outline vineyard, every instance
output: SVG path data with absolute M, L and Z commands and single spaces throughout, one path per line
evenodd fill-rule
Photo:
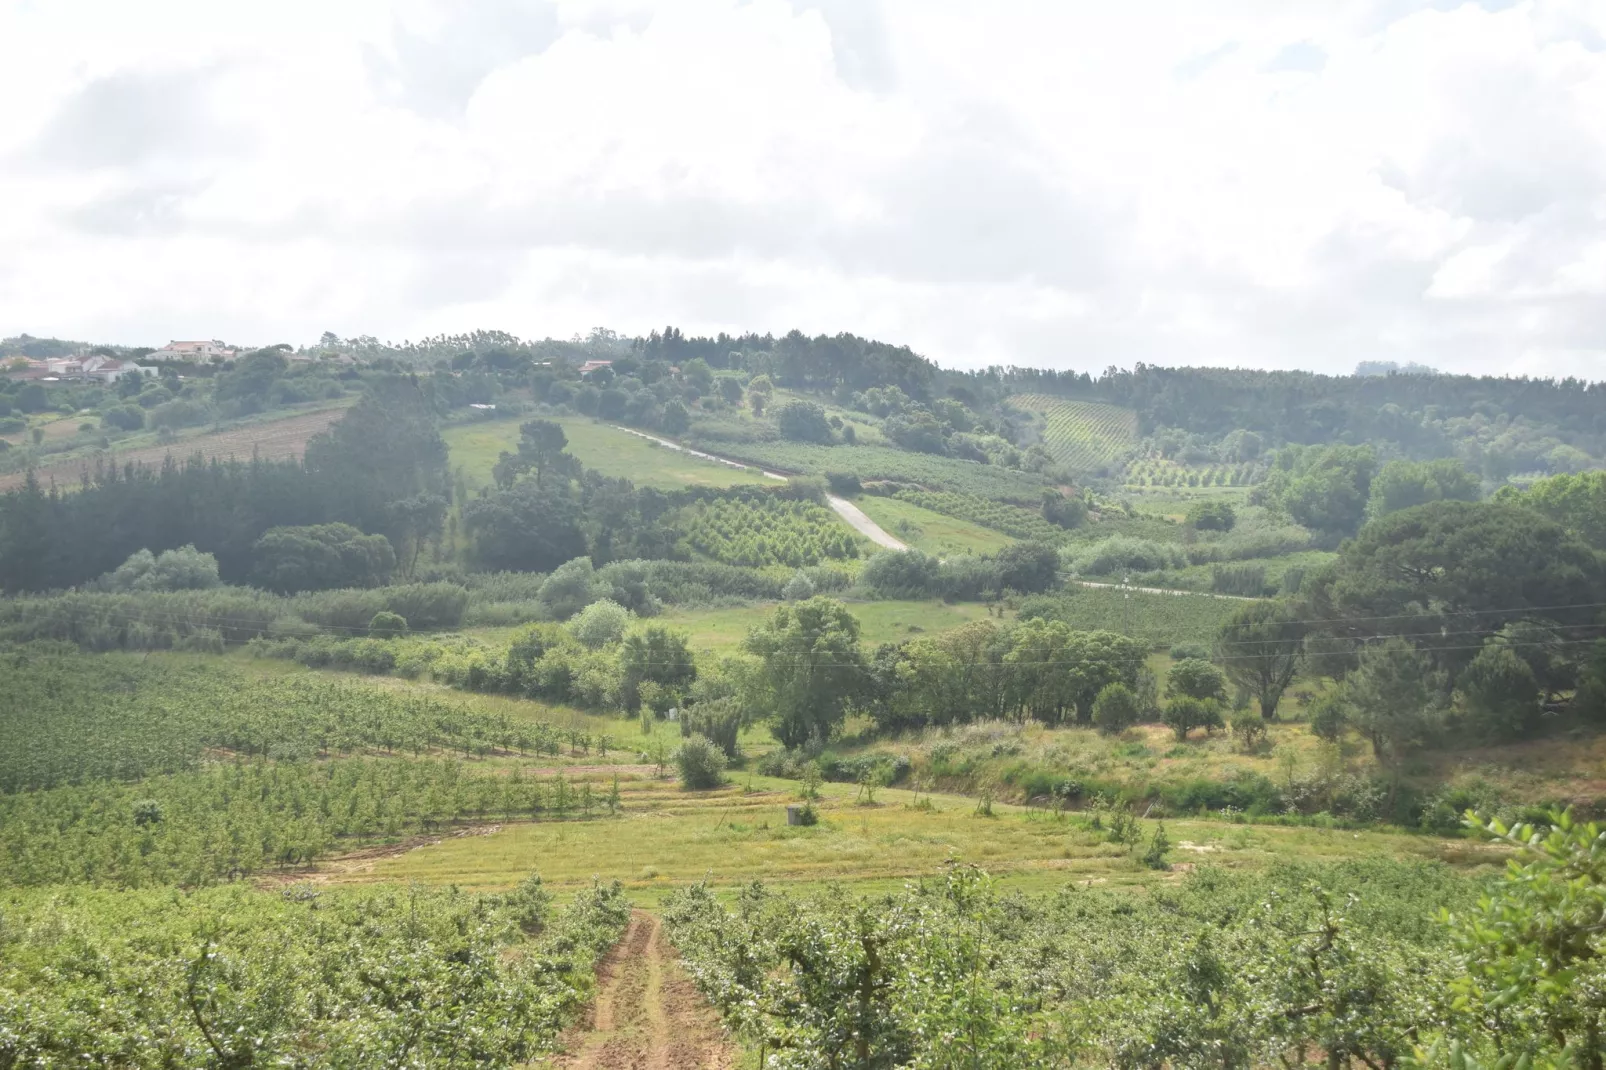
M 1185 465 L 1162 457 L 1149 457 L 1132 462 L 1127 468 L 1126 485 L 1133 488 L 1176 488 L 1247 487 L 1259 482 L 1264 476 L 1264 466 L 1252 463 Z
M 487 774 L 455 760 L 398 758 L 389 760 L 342 759 L 325 762 L 241 761 L 127 783 L 109 781 L 0 796 L 0 886 L 84 883 L 129 888 L 174 884 L 197 886 L 239 878 L 270 869 L 303 866 L 343 845 L 352 849 L 421 832 L 434 832 L 463 822 L 580 819 L 616 813 L 622 803 L 617 779 L 605 784 L 567 778 L 560 772 L 545 777 L 519 766 Z
M 1115 587 L 1070 586 L 1061 594 L 1030 597 L 1022 602 L 1020 613 L 1022 619 L 1038 617 L 1062 621 L 1078 630 L 1105 630 L 1130 635 L 1158 649 L 1179 642 L 1211 642 L 1227 617 L 1240 605 L 1234 601 L 1202 594 L 1177 594 L 1121 590 Z
M 686 543 L 696 551 L 721 563 L 756 568 L 779 565 L 797 568 L 821 564 L 826 561 L 857 558 L 860 554 L 859 542 L 830 509 L 812 502 L 781 499 L 768 495 L 698 502 L 682 513 Z
M 1043 420 L 1042 444 L 1057 461 L 1075 470 L 1090 471 L 1113 465 L 1121 460 L 1137 442 L 1138 432 L 1137 416 L 1132 411 L 1104 403 L 1073 401 L 1037 394 L 1013 396 L 1009 401 L 1018 408 L 1040 413 Z
M 329 891 L 298 885 L 277 893 L 236 886 L 179 893 L 170 889 L 134 892 L 52 889 L 0 892 L 6 952 L 0 956 L 0 1063 L 13 1067 L 110 1066 L 130 1068 L 283 1066 L 461 1068 L 516 1065 L 548 1051 L 592 991 L 591 970 L 624 929 L 630 908 L 618 885 L 596 885 L 556 912 L 538 880 L 529 880 L 510 893 L 479 896 L 417 887 Z
M 455 751 L 467 754 L 537 752 L 556 745 L 553 727 L 539 721 L 477 714 L 440 702 L 323 680 L 294 679 L 256 680 L 223 666 L 146 662 L 125 656 L 49 656 L 11 654 L 5 664 L 7 701 L 0 705 L 0 793 L 104 779 L 128 780 L 195 769 L 207 751 L 228 756 L 304 759 L 364 753 Z
M 1070 887 L 1049 897 L 1001 896 L 979 869 L 952 865 L 946 876 L 879 897 L 794 896 L 751 885 L 727 908 L 699 884 L 666 905 L 665 922 L 694 979 L 733 1030 L 780 1070 L 818 1066 L 815 1052 L 854 1052 L 854 1066 L 1104 1066 L 1137 1070 L 1159 1066 L 1307 1066 L 1309 1052 L 1325 1053 L 1327 1067 L 1397 1065 L 1424 1026 L 1450 1018 L 1457 967 L 1448 928 L 1432 921 L 1432 909 L 1471 905 L 1476 886 L 1439 867 L 1364 861 L 1327 867 L 1284 867 L 1258 876 L 1203 869 L 1148 895 Z M 1150 856 L 1152 867 L 1169 866 L 1164 828 L 1115 811 L 1108 824 L 1078 817 L 1069 838 Z
M 952 492 L 936 492 L 904 489 L 898 492 L 894 497 L 934 512 L 968 521 L 1017 538 L 1053 542 L 1063 537 L 1064 529 L 1048 522 L 1041 513 L 975 495 Z

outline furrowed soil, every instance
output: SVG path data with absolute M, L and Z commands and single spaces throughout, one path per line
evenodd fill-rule
M 677 965 L 676 957 L 656 916 L 637 909 L 622 939 L 599 968 L 597 996 L 584 1021 L 565 1036 L 564 1055 L 554 1063 L 565 1070 L 728 1070 L 736 1066 L 738 1051 L 728 1040 L 716 1014 Z
M 327 428 L 344 415 L 346 407 L 340 406 L 295 415 L 279 420 L 254 424 L 161 445 L 101 453 L 100 460 L 115 462 L 119 467 L 129 464 L 158 467 L 168 455 L 183 461 L 198 453 L 207 459 L 249 461 L 254 454 L 265 460 L 277 460 L 301 455 L 309 439 Z M 93 473 L 97 457 L 78 457 L 39 466 L 34 470 L 39 483 L 47 488 L 52 482 L 63 490 L 76 487 L 85 473 Z M 25 479 L 25 472 L 0 475 L 0 492 L 21 486 Z

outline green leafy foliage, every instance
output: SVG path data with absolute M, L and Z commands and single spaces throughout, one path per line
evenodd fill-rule
M 220 665 L 154 664 L 123 656 L 44 655 L 4 654 L 7 699 L 0 707 L 0 793 L 108 778 L 125 780 L 195 769 L 208 749 L 249 757 L 280 755 L 305 757 L 385 751 L 504 748 L 532 729 L 500 717 L 473 714 L 440 702 L 322 680 L 299 679 L 252 679 Z
M 1440 868 L 1376 862 L 1319 869 L 1287 867 L 1254 876 L 1203 870 L 1152 894 L 1078 889 L 1042 898 L 1000 895 L 981 871 L 955 865 L 944 877 L 879 897 L 783 895 L 752 885 L 725 907 L 701 884 L 675 895 L 664 909 L 667 926 L 693 978 L 735 1031 L 777 1070 L 816 1067 L 827 1052 L 843 1067 L 1100 1066 L 1136 1070 L 1160 1066 L 1301 1066 L 1318 1056 L 1334 1067 L 1399 1065 L 1423 1021 L 1440 1020 L 1448 1005 L 1448 933 L 1426 916 L 1432 904 L 1458 906 L 1471 900 L 1472 888 Z M 1170 840 L 1156 826 L 1139 862 L 1164 867 Z
M 0 1054 L 17 1066 L 61 1066 L 61 1058 L 145 1070 L 177 1066 L 423 1066 L 453 1068 L 514 1065 L 547 1051 L 590 992 L 590 969 L 623 930 L 630 908 L 617 884 L 591 887 L 554 915 L 529 888 L 500 896 L 418 888 L 329 892 L 294 886 L 279 894 L 237 886 L 179 895 L 166 891 L 112 893 L 81 890 L 0 893 L 0 912 L 6 919 L 7 953 L 0 957 Z
M 723 498 L 693 504 L 684 511 L 683 520 L 686 542 L 697 551 L 721 563 L 750 567 L 781 565 L 796 567 L 816 565 L 825 561 L 858 558 L 860 551 L 857 540 L 832 511 L 811 501 L 789 500 L 773 495 L 758 495 L 737 499 Z
M 1062 537 L 1064 528 L 1047 520 L 1041 513 L 975 494 L 904 489 L 897 492 L 893 497 L 932 511 L 981 525 L 1018 538 L 1053 542 Z

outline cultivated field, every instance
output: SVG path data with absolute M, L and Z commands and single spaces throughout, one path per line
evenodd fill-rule
M 1001 532 L 924 508 L 907 501 L 867 494 L 855 499 L 855 504 L 876 523 L 912 548 L 935 556 L 946 556 L 959 553 L 991 554 L 1015 541 Z
M 1043 419 L 1042 443 L 1056 459 L 1074 469 L 1095 469 L 1119 460 L 1136 443 L 1138 436 L 1137 415 L 1130 410 L 1102 403 L 1065 400 L 1044 395 L 1022 394 L 1008 399 L 1016 407 L 1040 413 Z
M 166 444 L 100 451 L 93 455 L 51 462 L 35 467 L 36 476 L 41 484 L 70 488 L 77 485 L 84 474 L 93 472 L 97 460 L 113 462 L 120 466 L 129 464 L 159 466 L 168 455 L 186 460 L 198 453 L 207 459 L 249 461 L 254 455 L 268 461 L 301 455 L 309 439 L 326 429 L 344 415 L 346 406 L 342 405 L 242 425 L 215 432 L 204 432 Z M 25 472 L 0 475 L 0 492 L 22 485 Z
M 755 470 L 734 468 L 663 447 L 646 439 L 600 422 L 579 418 L 557 418 L 568 439 L 567 450 L 586 467 L 615 478 L 627 478 L 639 486 L 670 490 L 693 486 L 724 487 L 747 484 L 776 484 Z M 501 452 L 517 452 L 521 418 L 453 426 L 442 431 L 450 450 L 450 464 L 454 471 L 461 470 L 470 488 L 486 487 L 492 482 L 491 472 Z

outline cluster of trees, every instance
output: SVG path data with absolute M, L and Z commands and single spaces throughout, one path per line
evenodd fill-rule
M 856 538 L 830 510 L 812 501 L 786 500 L 762 491 L 697 503 L 683 512 L 686 544 L 709 557 L 728 564 L 755 568 L 778 564 L 795 567 L 818 565 L 827 561 L 858 558 L 860 551 Z
M 1480 481 L 1455 458 L 1418 462 L 1396 460 L 1380 466 L 1371 446 L 1290 446 L 1279 450 L 1264 482 L 1255 488 L 1250 501 L 1269 506 L 1307 528 L 1331 536 L 1351 535 L 1364 523 L 1413 506 L 1439 501 L 1478 501 L 1482 495 Z
M 1167 1066 L 1325 1066 L 1331 1068 L 1593 1067 L 1606 1057 L 1598 985 L 1602 944 L 1597 921 L 1606 893 L 1597 829 L 1555 814 L 1550 830 L 1487 828 L 1516 855 L 1511 871 L 1487 890 L 1442 868 L 1374 860 L 1321 867 L 1286 865 L 1247 874 L 1205 866 L 1150 896 L 1094 889 L 1040 897 L 1004 896 L 981 870 L 953 865 L 943 879 L 882 896 L 793 896 L 754 885 L 726 904 L 702 884 L 678 893 L 666 904 L 665 923 L 694 980 L 736 1033 L 760 1051 L 766 1066 L 798 1069 L 820 1065 L 820 1051 L 844 1066 L 1101 1066 L 1130 1070 Z M 1122 833 L 1149 838 L 1148 863 L 1164 868 L 1168 841 L 1162 827 L 1117 814 Z M 1449 912 L 1443 923 L 1430 920 L 1435 907 Z
M 270 528 L 341 523 L 388 539 L 403 561 L 416 561 L 418 545 L 439 536 L 449 494 L 445 445 L 435 427 L 433 402 L 427 390 L 405 377 L 371 383 L 370 393 L 325 433 L 311 439 L 301 460 L 236 462 L 168 459 L 160 468 L 102 466 L 73 493 L 42 487 L 31 474 L 22 487 L 0 495 L 0 590 L 7 592 L 59 589 L 81 584 L 115 568 L 140 549 L 156 553 L 188 545 L 216 557 L 221 578 L 236 583 L 251 580 L 258 565 L 258 542 Z
M 1196 433 L 1216 442 L 1243 430 L 1262 436 L 1266 444 L 1382 444 L 1410 459 L 1460 457 L 1475 471 L 1496 481 L 1521 471 L 1571 472 L 1606 454 L 1606 421 L 1601 418 L 1601 398 L 1606 385 L 1581 381 L 1447 375 L 1329 376 L 1306 372 L 1208 368 L 1163 368 L 1139 363 L 1130 370 L 1110 368 L 1097 378 L 1082 372 L 1013 368 L 974 373 L 981 388 L 995 382 L 1012 392 L 1037 392 L 1101 400 L 1135 409 L 1146 434 L 1168 427 Z

